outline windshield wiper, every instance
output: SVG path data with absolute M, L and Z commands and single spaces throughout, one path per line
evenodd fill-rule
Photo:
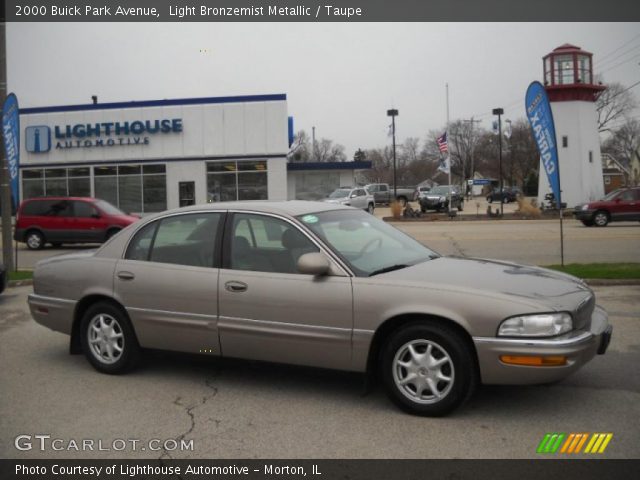
M 386 267 L 376 270 L 369 274 L 369 277 L 376 275 L 393 271 L 405 268 L 409 266 L 410 265 L 402 264 L 396 264 L 398 265 L 394 265 Z

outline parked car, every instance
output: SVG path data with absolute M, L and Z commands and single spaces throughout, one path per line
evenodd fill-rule
M 502 203 L 508 203 L 516 201 L 519 195 L 521 194 L 519 189 L 514 188 L 510 187 L 504 187 L 502 190 L 502 194 L 500 193 L 500 189 L 495 189 L 487 195 L 486 199 L 489 204 L 495 201 L 499 202 L 502 197 Z
M 72 253 L 41 260 L 36 264 L 29 304 L 32 317 L 46 327 L 70 335 L 70 353 L 83 353 L 97 371 L 114 374 L 133 369 L 144 349 L 160 349 L 320 367 L 376 374 L 391 399 L 408 412 L 425 415 L 443 415 L 460 405 L 479 384 L 538 384 L 558 381 L 606 351 L 611 334 L 607 313 L 596 305 L 594 293 L 580 279 L 552 270 L 500 261 L 441 256 L 390 225 L 362 211 L 341 205 L 316 202 L 293 201 L 285 202 L 239 202 L 193 206 L 149 216 L 122 231 L 97 250 Z
M 21 204 L 17 213 L 14 237 L 15 241 L 24 242 L 29 249 L 35 250 L 43 248 L 47 242 L 57 247 L 65 243 L 102 243 L 125 227 L 138 220 L 139 217 L 126 214 L 114 206 L 103 200 L 87 197 L 43 197 L 25 200 Z
M 586 226 L 594 226 L 605 227 L 609 222 L 616 221 L 640 221 L 640 187 L 633 187 L 629 188 L 622 188 L 611 192 L 598 201 L 577 205 L 574 210 L 574 216 Z
M 460 190 L 457 186 L 442 185 L 431 188 L 430 192 L 420 197 L 419 202 L 422 213 L 424 213 L 431 209 L 439 212 L 448 209 L 449 201 L 449 192 L 451 192 L 451 208 L 460 211 L 462 211 L 464 206 L 464 198 Z
M 350 206 L 368 211 L 369 213 L 373 214 L 375 209 L 375 201 L 373 195 L 364 187 L 340 187 L 332 192 L 327 198 L 323 199 L 323 202 L 348 206 Z
M 366 185 L 367 190 L 374 195 L 376 205 L 381 204 L 389 204 L 393 201 L 394 195 L 394 187 L 384 183 L 376 183 L 372 184 Z M 397 201 L 403 206 L 411 199 L 414 197 L 414 188 L 396 187 L 395 192 Z
M 431 187 L 426 186 L 422 186 L 420 187 L 416 187 L 414 194 L 413 200 L 419 202 L 420 197 L 426 195 L 431 189 Z
M 2 263 L 0 263 L 0 293 L 2 293 L 6 287 L 8 283 L 8 273 L 6 269 Z

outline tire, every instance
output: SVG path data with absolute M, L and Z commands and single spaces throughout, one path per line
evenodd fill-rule
M 489 204 L 493 203 L 493 198 L 491 196 L 487 196 L 487 198 L 486 199 Z
M 373 203 L 369 203 L 367 209 L 368 213 L 372 214 L 373 216 L 375 209 L 375 205 Z
M 420 208 L 420 209 L 423 214 L 427 212 L 427 209 L 423 207 Z
M 592 220 L 582 220 L 583 225 L 587 227 L 592 227 L 594 224 Z
M 472 395 L 479 381 L 474 353 L 462 336 L 450 327 L 432 322 L 424 321 L 409 324 L 394 332 L 383 347 L 380 359 L 381 377 L 387 394 L 391 400 L 403 410 L 409 413 L 424 416 L 444 416 L 459 406 Z M 409 377 L 417 381 L 403 384 Z M 438 365 L 433 362 L 444 362 Z M 437 395 L 432 388 L 438 391 Z
M 598 227 L 604 227 L 608 224 L 610 220 L 609 215 L 606 211 L 601 210 L 594 213 L 592 220 L 593 224 Z
M 108 374 L 121 374 L 131 369 L 138 363 L 140 356 L 140 348 L 136 337 L 127 315 L 121 308 L 109 302 L 98 302 L 91 306 L 85 313 L 81 321 L 81 343 L 83 352 L 93 367 L 100 372 Z
M 458 211 L 462 212 L 463 210 L 463 202 L 461 201 L 458 205 Z
M 25 238 L 25 242 L 27 246 L 30 250 L 39 250 L 45 247 L 45 237 L 40 231 L 36 230 L 31 230 L 26 233 Z

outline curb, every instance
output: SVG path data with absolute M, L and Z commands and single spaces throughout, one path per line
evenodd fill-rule
M 31 279 L 27 279 L 23 280 L 10 280 L 8 283 L 8 287 L 10 287 L 33 286 L 33 280 Z

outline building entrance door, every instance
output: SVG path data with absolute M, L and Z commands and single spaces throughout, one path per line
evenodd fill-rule
M 179 206 L 181 207 L 190 206 L 195 204 L 195 181 L 188 181 L 186 182 L 179 182 Z

